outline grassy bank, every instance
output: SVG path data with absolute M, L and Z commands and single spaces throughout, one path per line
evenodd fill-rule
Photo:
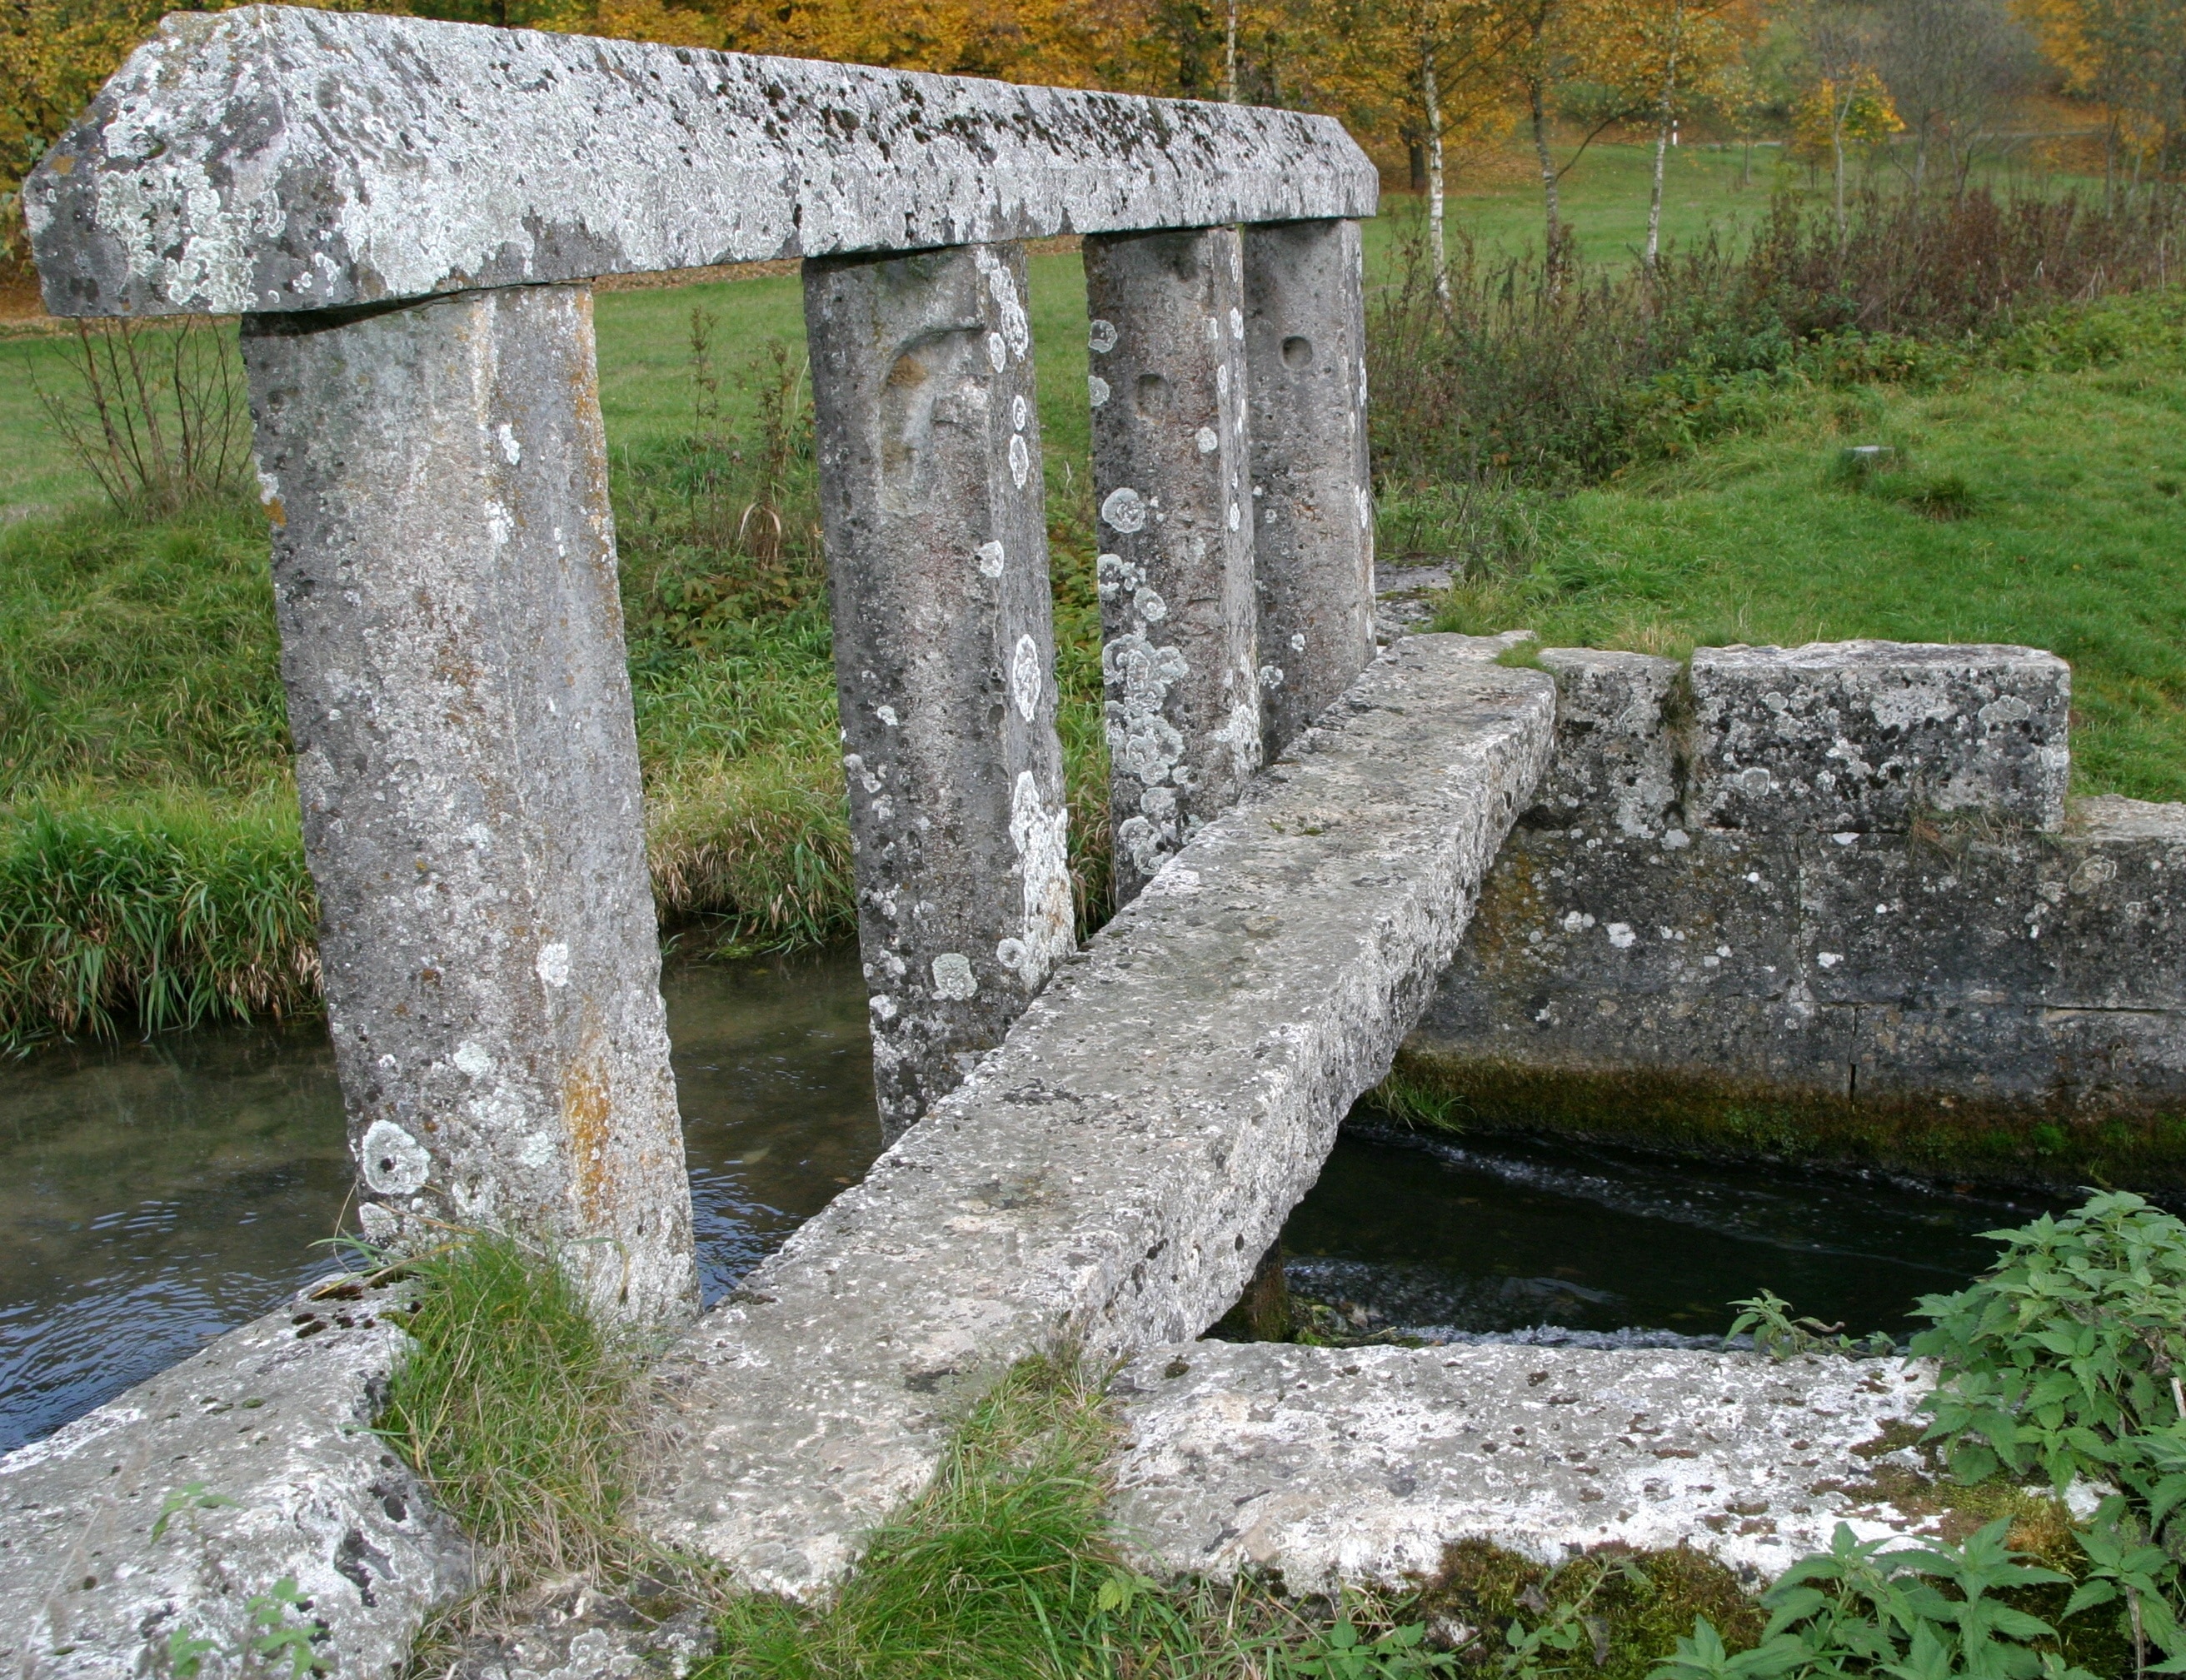
M 1455 311 L 1422 301 L 1405 204 L 1370 229 L 1383 556 L 1455 560 L 1462 575 L 1442 623 L 1678 653 L 1696 643 L 1854 636 L 2023 641 L 2056 648 L 2077 665 L 2077 790 L 2175 798 L 2186 790 L 2181 568 L 2186 376 L 2176 296 L 2060 304 L 2057 288 L 2087 289 L 2068 260 L 2095 252 L 2106 284 L 2139 284 L 2149 240 L 2118 226 L 1940 222 L 1930 269 L 1965 285 L 1907 288 L 1889 229 L 1862 227 L 1848 291 L 1812 217 L 1787 236 L 1730 153 L 1690 151 L 1673 161 L 1672 231 L 1699 243 L 1673 283 L 1582 267 L 1544 310 L 1523 253 L 1533 208 L 1522 179 L 1491 178 L 1456 213 L 1475 232 Z M 298 854 L 262 524 L 243 494 L 154 517 L 94 507 L 31 392 L 63 384 L 68 340 L 31 336 L 0 344 L 26 377 L 1 384 L 0 630 L 0 1044 L 313 1007 L 312 901 Z M 600 356 L 656 894 L 664 921 L 726 946 L 783 946 L 840 940 L 853 929 L 848 832 L 834 745 L 833 694 L 794 274 L 601 294 Z M 1089 470 L 1083 276 L 1074 254 L 1049 250 L 1030 263 L 1080 923 L 1105 915 L 1107 832 Z M 1611 231 L 1644 200 L 1640 148 L 1594 153 L 1567 181 L 1571 214 Z M 2045 281 L 2021 296 L 1977 280 L 1998 254 L 2034 250 Z M 1887 443 L 1895 470 L 1848 479 L 1836 466 L 1846 444 Z
M 2175 291 L 2089 306 L 1980 350 L 1944 356 L 1899 381 L 1836 386 L 1805 378 L 1747 393 L 1748 412 L 1707 445 L 1564 496 L 1512 492 L 1492 502 L 1511 538 L 1473 563 L 1437 621 L 1441 628 L 1480 632 L 1526 626 L 1553 645 L 1623 647 L 1681 658 L 1696 646 L 1865 638 L 2026 643 L 2054 650 L 2074 665 L 2074 792 L 2186 800 L 2186 298 Z M 1883 471 L 1847 471 L 1844 451 L 1871 444 L 1892 450 Z M 1406 510 L 1433 518 L 1432 495 Z

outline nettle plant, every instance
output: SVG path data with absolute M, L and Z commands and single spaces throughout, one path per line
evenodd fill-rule
M 1960 1481 L 2043 1476 L 2060 1494 L 2077 1481 L 2111 1489 L 2079 1537 L 2089 1566 L 2065 1613 L 2116 1604 L 2125 1616 L 2144 1672 L 2186 1673 L 2186 1634 L 2178 1614 L 2186 1597 L 2186 1526 L 2180 1510 L 2186 1492 L 2186 1223 L 2127 1192 L 2099 1193 L 2070 1215 L 1990 1234 L 2006 1246 L 1996 1268 L 1964 1291 L 1923 1298 L 1918 1311 L 1933 1324 L 1913 1338 L 1912 1352 L 1938 1359 L 1944 1380 L 1925 1403 L 1935 1420 L 1927 1432 Z M 2165 1660 L 2146 1664 L 2151 1644 Z
M 1856 1674 L 1907 1680 L 2093 1680 L 2058 1653 L 2059 1628 L 2022 1606 L 2028 1589 L 2070 1589 L 2056 1622 L 2106 1610 L 2118 1617 L 2138 1675 L 2186 1673 L 2186 1223 L 2127 1192 L 2099 1192 L 2071 1214 L 1987 1235 L 2004 1246 L 1993 1270 L 1960 1292 L 1924 1297 L 1917 1310 L 1932 1326 L 1913 1337 L 1911 1352 L 1938 1361 L 1941 1381 L 1921 1404 L 1933 1420 L 1925 1436 L 1962 1483 L 2045 1481 L 2060 1497 L 2077 1484 L 2104 1493 L 2092 1517 L 2074 1532 L 2081 1555 L 2071 1576 L 2038 1565 L 2009 1545 L 2010 1519 L 1991 1522 L 1961 1544 L 1860 1539 L 1841 1524 L 1830 1551 L 1795 1564 L 1762 1600 L 1772 1616 L 1757 1646 L 1735 1653 L 1704 1619 L 1650 1680 L 1816 1680 Z M 1841 1335 L 1841 1327 L 1791 1318 L 1788 1304 L 1766 1292 L 1737 1306 L 1759 1349 L 1777 1355 L 1874 1351 Z

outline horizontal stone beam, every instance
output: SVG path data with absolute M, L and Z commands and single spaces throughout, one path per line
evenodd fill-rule
M 681 1341 L 668 1362 L 683 1441 L 669 1453 L 641 1516 L 653 1538 L 721 1560 L 751 1586 L 811 1594 L 846 1570 L 870 1529 L 930 1477 L 954 1420 L 1016 1358 L 1062 1343 L 1102 1358 L 1197 1335 L 1236 1299 L 1291 1208 L 1315 1179 L 1351 1103 L 1381 1077 L 1462 933 L 1487 865 L 1544 770 L 1553 728 L 1553 685 L 1541 674 L 1485 664 L 1467 638 L 1421 636 L 1375 664 L 1229 811 L 1212 820 L 1049 986 L 967 1080 Z
M 1379 190 L 1375 169 L 1334 119 L 1278 110 L 1135 97 L 368 14 L 261 6 L 171 16 L 126 63 L 26 183 L 25 210 L 48 310 L 66 316 L 284 311 L 356 305 L 454 290 L 783 257 L 911 249 L 1062 234 L 1372 215 Z
M 1119 1373 L 1114 1386 L 1127 1438 L 1112 1516 L 1142 1566 L 1158 1575 L 1225 1577 L 1241 1568 L 1277 1571 L 1291 1591 L 1334 1593 L 1341 1584 L 1397 1587 L 1439 1571 L 1447 1544 L 1481 1539 L 1549 1565 L 1607 1544 L 1649 1549 L 1691 1544 L 1752 1579 L 1771 1579 L 1802 1557 L 1826 1548 L 1840 1520 L 1864 1537 L 1937 1531 L 1939 1519 L 1894 1508 L 1878 1481 L 1919 1482 L 1926 1468 L 1910 1448 L 1885 1448 L 1892 1426 L 1903 1435 L 1935 1377 L 1926 1362 L 1808 1355 L 1780 1362 L 1752 1353 L 1476 1345 L 1410 1349 L 1207 1342 L 1152 1350 Z

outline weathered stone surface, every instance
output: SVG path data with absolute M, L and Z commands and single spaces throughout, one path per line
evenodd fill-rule
M 1669 1137 L 1703 1109 L 1749 1129 L 1757 1147 L 1797 1149 L 1797 1124 L 1825 1123 L 1865 1149 L 1899 1119 L 1973 1136 L 1990 1126 L 2122 1117 L 2161 1127 L 2186 1086 L 2186 807 L 2091 799 L 2057 833 L 2034 832 L 2029 814 L 2063 785 L 2051 726 L 2068 689 L 2058 662 L 2021 650 L 1970 649 L 1959 658 L 1857 643 L 1840 660 L 1819 646 L 1785 663 L 1756 650 L 1707 650 L 1694 660 L 1697 717 L 1684 715 L 1675 666 L 1638 655 L 1551 649 L 1540 656 L 1560 685 L 1558 757 L 1489 876 L 1472 931 L 1406 1050 L 1488 1117 L 1581 1125 L 1605 1103 Z M 1989 802 L 1938 811 L 1933 797 L 1909 797 L 1926 767 L 1951 766 L 1940 782 Z M 1705 764 L 1747 768 L 1774 753 L 1769 796 L 1747 796 Z M 1822 774 L 1873 766 L 1848 804 L 1816 797 Z M 1982 708 L 2018 702 L 2031 717 L 1959 732 Z M 1707 826 L 1729 799 L 1736 826 Z
M 1262 761 L 1242 249 L 1236 229 L 1090 238 L 1084 246 L 1091 351 L 1089 371 L 1107 736 L 1110 750 L 1113 899 L 1126 904 L 1197 830 L 1230 805 Z
M 1610 826 L 1602 834 L 1649 840 L 1679 825 L 1676 808 L 1681 800 L 1680 745 L 1671 723 L 1681 668 L 1671 661 L 1637 653 L 1549 648 L 1539 654 L 1540 664 L 1558 680 L 1559 748 L 1538 803 L 1546 815 L 1533 826 L 1554 822 L 1559 814 L 1606 817 Z
M 345 1680 L 395 1674 L 428 1611 L 469 1584 L 469 1547 L 430 1504 L 412 1473 L 369 1429 L 402 1336 L 378 1316 L 392 1303 L 385 1292 L 323 1289 L 242 1329 L 43 1440 L 0 1459 L 0 1666 L 25 1680 L 128 1680 L 165 1672 L 171 1636 L 183 1631 L 230 1652 L 249 1634 L 250 1600 L 291 1577 L 310 1610 L 286 1612 L 292 1627 L 308 1616 L 327 1631 L 315 1648 Z M 201 1671 L 208 1680 L 225 1680 L 239 1671 L 225 1655 L 212 1655 Z M 163 1535 L 152 1534 L 171 1501 Z
M 833 641 L 880 1116 L 888 1138 L 905 1131 L 994 1047 L 1075 941 L 1057 704 L 1037 407 L 1022 246 L 961 248 L 895 259 L 834 259 L 807 264 L 806 309 L 834 630 Z
M 658 1619 L 645 1616 L 621 1597 L 582 1581 L 557 1585 L 507 1604 L 492 1620 L 498 1626 L 459 1640 L 451 1656 L 436 1654 L 431 1670 L 442 1680 L 682 1680 L 718 1650 L 719 1637 L 713 1618 L 702 1608 L 685 1608 Z
M 641 1515 L 654 1538 L 722 1560 L 747 1583 L 810 1594 L 842 1573 L 867 1529 L 929 1476 L 952 1420 L 1016 1358 L 1068 1341 L 1100 1357 L 1195 1335 L 1228 1306 L 1319 1169 L 1349 1103 L 1379 1076 L 1462 931 L 1482 871 L 1546 760 L 1552 695 L 1542 675 L 1482 663 L 1466 638 L 1414 637 L 1374 666 L 1237 807 L 1213 820 L 1048 988 L 970 1078 L 681 1341 L 672 1358 L 685 1435 Z
M 2061 826 L 2068 775 L 2070 669 L 2053 654 L 2023 647 L 1853 641 L 1794 648 L 1735 647 L 1696 650 L 1690 666 L 1696 734 L 1689 814 L 1693 826 L 1836 831 L 1903 829 L 1919 812 L 1981 809 L 2041 831 Z
M 1243 283 L 1264 753 L 1271 759 L 1340 694 L 1373 655 L 1376 594 L 1371 483 L 1367 443 L 1362 257 L 1357 222 L 1323 221 L 1249 227 L 1243 231 Z
M 412 1218 L 436 1241 L 449 1224 L 521 1227 L 557 1243 L 603 1313 L 642 1319 L 675 1317 L 698 1303 L 688 1188 L 665 1028 L 586 290 L 560 286 L 483 292 L 354 317 L 254 316 L 244 333 L 262 492 L 272 524 L 275 592 L 305 848 L 322 906 L 320 949 L 332 1037 L 361 1173 L 359 1211 L 369 1237 L 396 1241 Z
M 1150 1350 L 1118 1375 L 1127 1438 L 1112 1514 L 1143 1566 L 1163 1575 L 1226 1575 L 1242 1566 L 1278 1571 L 1292 1591 L 1333 1591 L 1338 1584 L 1394 1584 L 1437 1571 L 1446 1543 L 1477 1537 L 1547 1563 L 1611 1542 L 1646 1548 L 1690 1543 L 1759 1581 L 1826 1543 L 1841 1520 L 1865 1537 L 1920 1526 L 1862 1486 L 1882 1466 L 1918 1468 L 1909 1451 L 1875 1451 L 1884 1425 L 1909 1421 L 1934 1373 L 1916 1362 L 1803 1357 L 1780 1363 L 1752 1354 L 1476 1346 L 1412 1350 L 1202 1342 Z
M 25 200 L 48 310 L 64 315 L 305 311 L 462 289 L 793 255 L 902 250 L 1075 232 L 1373 214 L 1376 171 L 1334 120 L 1292 112 L 1064 90 L 369 14 L 251 6 L 220 14 L 171 16 L 40 163 Z

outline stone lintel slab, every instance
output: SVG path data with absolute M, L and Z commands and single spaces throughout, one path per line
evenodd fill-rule
M 1243 1567 L 1278 1571 L 1291 1591 L 1332 1593 L 1339 1584 L 1397 1585 L 1437 1572 L 1448 1543 L 1480 1538 L 1548 1564 L 1612 1542 L 1647 1549 L 1690 1543 L 1758 1583 L 1827 1543 L 1841 1520 L 1864 1537 L 1920 1532 L 1918 1522 L 1861 1487 L 1884 1465 L 1919 1468 L 1913 1453 L 1854 1453 L 1890 1424 L 1909 1422 L 1935 1376 L 1922 1362 L 1805 1356 L 1778 1363 L 1752 1353 L 1555 1348 L 1491 1344 L 1414 1349 L 1200 1342 L 1150 1350 L 1120 1372 L 1114 1385 L 1127 1438 L 1111 1514 L 1141 1566 L 1163 1576 L 1225 1576 Z
M 1071 233 L 1373 215 L 1379 191 L 1375 169 L 1333 118 L 1273 109 L 1127 96 L 395 17 L 255 5 L 217 14 L 171 15 L 40 162 L 24 197 L 47 308 L 59 316 L 289 311 L 345 306 L 448 291 L 783 257 L 900 250 Z
M 1688 818 L 1703 826 L 1820 832 L 1903 830 L 1923 813 L 1974 810 L 2035 830 L 2061 827 L 2069 772 L 2070 667 L 2052 653 L 2021 647 L 1852 641 L 1791 648 L 1738 647 L 1696 650 L 1690 670 L 1694 705 L 1692 781 L 1685 800 Z
M 56 1432 L 0 1459 L 0 1670 L 42 1680 L 125 1680 L 166 1672 L 169 1636 L 180 1628 L 230 1649 L 250 1633 L 249 1600 L 290 1576 L 328 1636 L 316 1649 L 347 1680 L 398 1672 L 428 1612 L 470 1584 L 470 1546 L 431 1503 L 412 1473 L 370 1429 L 404 1336 L 380 1317 L 400 1292 L 361 1291 L 333 1299 L 322 1289 L 235 1331 Z M 223 1504 L 185 1501 L 157 1539 L 151 1533 L 170 1498 L 194 1482 Z M 233 1672 L 219 1660 L 208 1660 L 208 1675 Z
M 1233 1302 L 1287 1212 L 1315 1179 L 1348 1106 L 1381 1077 L 1462 933 L 1488 862 L 1544 767 L 1553 723 L 1552 687 L 1540 674 L 1485 664 L 1466 638 L 1421 636 L 1379 659 L 1231 811 L 1213 820 L 1050 985 L 972 1076 L 686 1336 L 668 1358 L 681 1430 L 640 1514 L 652 1538 L 722 1560 L 746 1585 L 807 1595 L 821 1591 L 854 1561 L 867 1531 L 929 1478 L 954 1422 L 1014 1359 L 1062 1344 L 1102 1358 L 1196 1335 Z

